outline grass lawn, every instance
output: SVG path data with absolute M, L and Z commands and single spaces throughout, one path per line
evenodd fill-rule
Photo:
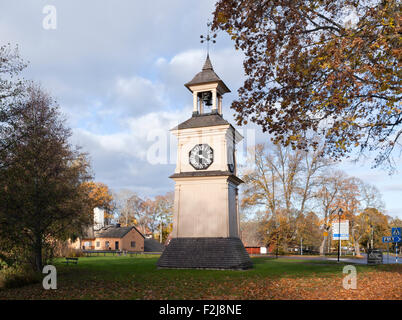
M 328 261 L 257 257 L 252 258 L 255 269 L 244 271 L 201 270 L 192 270 L 156 269 L 157 255 L 142 255 L 134 257 L 115 257 L 111 256 L 81 257 L 77 265 L 64 265 L 61 258 L 55 262 L 58 274 L 57 290 L 43 290 L 41 283 L 0 291 L 0 299 L 401 299 L 402 275 L 402 265 L 356 266 L 358 278 L 356 290 L 345 290 L 342 286 L 344 264 Z

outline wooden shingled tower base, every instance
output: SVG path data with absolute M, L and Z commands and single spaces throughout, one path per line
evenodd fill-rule
M 234 237 L 228 238 L 214 237 L 215 238 L 202 237 L 198 238 L 192 237 L 190 238 L 173 238 L 168 245 L 159 259 L 157 264 L 158 268 L 172 268 L 195 269 L 222 269 L 243 270 L 252 268 L 253 264 L 241 240 Z

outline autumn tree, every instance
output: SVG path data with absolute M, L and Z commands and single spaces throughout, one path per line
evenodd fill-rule
M 249 161 L 249 165 L 242 170 L 242 177 L 246 184 L 243 190 L 244 195 L 242 201 L 242 206 L 256 205 L 263 206 L 268 213 L 274 214 L 277 209 L 282 208 L 289 212 L 294 211 L 303 212 L 307 209 L 309 202 L 314 196 L 313 191 L 318 185 L 318 178 L 325 168 L 329 168 L 332 164 L 324 156 L 321 150 L 313 152 L 307 152 L 279 146 L 275 145 L 269 147 L 261 144 L 255 146 L 254 150 L 250 153 Z
M 158 229 L 160 243 L 164 243 L 172 230 L 173 209 L 174 197 L 174 192 L 169 192 L 164 195 L 155 197 L 155 206 L 157 213 L 159 225 L 159 231 Z
M 326 153 L 334 158 L 340 158 L 356 148 L 362 152 L 373 150 L 377 151 L 376 164 L 384 163 L 389 160 L 392 151 L 402 135 L 402 113 L 400 105 L 401 91 L 401 27 L 400 22 L 401 2 L 394 0 L 387 1 L 313 0 L 219 0 L 215 7 L 213 28 L 226 31 L 234 41 L 236 49 L 241 49 L 245 55 L 244 68 L 246 80 L 238 92 L 240 97 L 231 104 L 236 113 L 237 124 L 242 125 L 252 121 L 271 134 L 275 142 L 303 149 L 316 146 L 317 142 L 308 138 L 313 131 L 325 138 Z
M 334 163 L 328 160 L 324 155 L 322 149 L 308 152 L 278 145 L 274 145 L 268 148 L 263 145 L 257 145 L 250 155 L 247 166 L 242 169 L 242 178 L 245 183 L 242 187 L 241 209 L 261 225 L 258 233 L 266 244 L 273 248 L 279 248 L 285 252 L 288 246 L 299 246 L 302 239 L 311 246 L 319 247 L 320 254 L 324 255 L 328 248 L 332 224 L 338 220 L 338 213 L 341 208 L 343 212 L 341 219 L 349 219 L 350 231 L 350 242 L 355 248 L 356 255 L 360 254 L 361 237 L 359 215 L 365 210 L 369 208 L 380 210 L 384 207 L 380 193 L 376 187 L 366 183 L 357 178 L 348 176 L 343 172 L 335 169 Z
M 322 215 L 322 222 L 324 234 L 320 248 L 320 254 L 325 254 L 329 236 L 331 232 L 331 227 L 334 222 L 338 220 L 338 210 L 342 208 L 342 212 L 341 220 L 349 220 L 350 242 L 354 247 L 356 255 L 360 256 L 360 245 L 363 234 L 362 230 L 366 228 L 366 224 L 361 219 L 361 213 L 367 209 L 382 210 L 384 205 L 381 199 L 381 195 L 378 189 L 374 186 L 364 182 L 355 177 L 349 177 L 341 171 L 335 171 L 321 178 L 321 185 L 316 198 L 319 204 Z
M 358 239 L 358 236 L 355 231 L 356 229 L 356 217 L 359 212 L 360 199 L 359 179 L 352 177 L 346 177 L 341 180 L 341 187 L 339 191 L 335 200 L 334 206 L 337 210 L 342 209 L 342 216 L 334 215 L 332 219 L 338 221 L 338 219 L 345 220 L 349 220 L 350 239 L 354 246 L 356 255 L 360 257 L 360 247 Z
M 402 228 L 402 220 L 400 218 L 394 217 L 389 219 L 389 223 L 390 227 L 398 227 Z
M 242 208 L 252 207 L 262 213 L 262 219 L 267 224 L 262 231 L 266 242 L 279 244 L 279 239 L 283 248 L 293 241 L 298 230 L 296 221 L 299 215 L 305 214 L 311 205 L 317 185 L 318 178 L 324 169 L 332 165 L 323 155 L 321 151 L 309 152 L 298 150 L 294 151 L 289 147 L 283 147 L 278 145 L 267 148 L 263 145 L 257 145 L 249 160 L 249 166 L 243 170 L 242 178 L 246 184 L 243 188 Z
M 296 232 L 296 217 L 289 214 L 283 210 L 278 209 L 274 216 L 268 217 L 265 215 L 263 220 L 260 220 L 260 233 L 262 234 L 264 243 L 275 252 L 280 253 L 280 254 L 288 251 L 288 247 L 291 243 L 295 236 Z
M 57 240 L 67 240 L 70 235 L 89 223 L 92 212 L 87 190 L 84 186 L 84 182 L 91 178 L 89 174 L 88 162 L 83 154 L 72 147 L 69 143 L 71 132 L 65 125 L 56 105 L 52 98 L 36 85 L 32 85 L 27 88 L 27 98 L 17 107 L 20 111 L 1 133 L 2 142 L 9 147 L 1 154 L 0 185 L 0 237 L 7 245 L 3 250 L 9 253 L 17 251 L 23 253 L 14 258 L 21 262 L 30 262 L 36 271 L 41 271 L 43 264 L 52 254 L 52 248 Z
M 118 222 L 125 226 L 134 225 L 145 235 L 148 222 L 145 212 L 144 199 L 136 193 L 128 189 L 124 189 L 114 194 L 115 200 L 116 205 L 117 217 Z
M 155 237 L 158 232 L 160 240 L 164 241 L 171 232 L 172 225 L 173 198 L 174 200 L 173 193 L 169 192 L 164 195 L 158 195 L 154 198 L 143 198 L 136 193 L 130 190 L 121 190 L 118 192 L 114 193 L 114 195 L 116 206 L 117 220 L 124 226 L 134 225 L 144 234 L 151 232 Z
M 359 187 L 360 193 L 359 199 L 361 211 L 367 208 L 375 208 L 379 210 L 379 211 L 383 211 L 385 208 L 385 204 L 383 200 L 382 201 L 382 196 L 380 192 L 376 186 L 368 183 L 366 183 L 360 180 L 356 180 L 357 183 Z
M 297 232 L 294 239 L 295 241 L 295 245 L 305 248 L 309 249 L 312 248 L 314 249 L 320 246 L 320 241 L 322 237 L 322 230 L 321 219 L 312 211 L 307 212 L 307 213 L 299 215 L 296 221 L 297 228 Z
M 384 248 L 385 246 L 382 242 L 382 237 L 388 234 L 390 229 L 388 222 L 387 216 L 375 208 L 366 208 L 355 218 L 356 224 L 356 229 L 355 233 L 358 235 L 356 237 L 359 242 L 359 244 L 368 249 L 372 247 L 377 248 Z
M 157 196 L 153 199 L 148 198 L 144 202 L 145 212 L 147 219 L 147 227 L 154 236 L 158 233 L 160 238 L 161 243 L 168 235 L 166 231 L 164 233 L 164 228 L 171 230 L 170 224 L 171 224 L 173 212 L 173 193 L 168 193 L 162 196 L 161 195 Z
M 84 183 L 84 187 L 88 189 L 89 197 L 92 203 L 91 206 L 93 209 L 97 207 L 105 210 L 105 218 L 109 220 L 113 218 L 114 205 L 114 201 L 112 193 L 108 186 L 100 182 L 89 181 Z
M 261 245 L 265 246 L 268 242 L 264 242 L 264 234 L 262 234 L 261 225 L 260 221 L 254 217 L 254 218 L 241 221 L 240 222 L 240 237 L 244 245 L 255 246 L 261 246 Z
M 338 170 L 336 171 L 330 171 L 324 174 L 319 177 L 319 185 L 315 193 L 315 198 L 318 204 L 319 209 L 321 214 L 323 235 L 319 250 L 321 255 L 323 255 L 327 252 L 328 240 L 331 228 L 331 222 L 339 209 L 336 205 L 336 202 L 343 187 L 343 183 L 346 176 L 343 172 Z

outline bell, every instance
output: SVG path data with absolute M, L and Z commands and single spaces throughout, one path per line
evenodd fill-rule
M 208 92 L 203 92 L 202 95 L 202 100 L 206 106 L 212 106 L 212 94 L 209 90 Z

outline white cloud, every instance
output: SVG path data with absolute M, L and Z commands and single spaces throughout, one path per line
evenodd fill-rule
M 138 116 L 128 118 L 123 121 L 119 132 L 110 134 L 95 133 L 85 129 L 77 128 L 73 130 L 72 142 L 83 147 L 85 151 L 89 152 L 97 181 L 103 181 L 114 189 L 127 188 L 144 192 L 149 196 L 168 191 L 172 184 L 168 178 L 174 169 L 174 164 L 176 148 L 175 139 L 171 139 L 169 130 L 188 117 L 191 112 L 191 107 L 189 106 L 181 110 L 153 112 Z M 158 141 L 153 138 L 161 139 L 164 144 L 162 150 L 166 151 L 163 164 L 153 164 L 149 157 L 149 150 Z M 161 138 L 157 135 L 162 133 Z M 174 156 L 171 159 L 171 152 Z
M 401 195 L 402 197 L 402 183 L 398 183 L 400 184 L 393 184 L 387 185 L 382 189 L 385 191 L 399 192 Z
M 165 94 L 165 87 L 161 83 L 155 82 L 145 78 L 137 76 L 133 76 L 129 78 L 119 77 L 116 79 L 114 91 L 113 90 L 112 104 L 122 109 L 125 115 L 137 115 L 156 110 L 168 105 L 168 99 Z

